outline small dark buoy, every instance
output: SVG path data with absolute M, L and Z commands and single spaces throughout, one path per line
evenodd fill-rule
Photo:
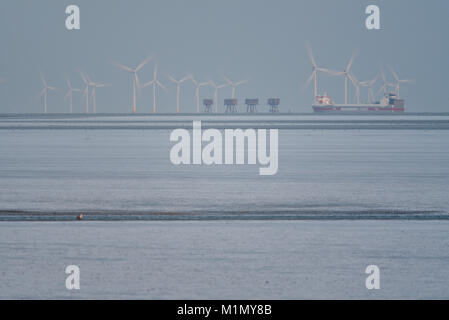
M 79 214 L 77 217 L 77 220 L 82 220 L 84 216 L 83 214 Z

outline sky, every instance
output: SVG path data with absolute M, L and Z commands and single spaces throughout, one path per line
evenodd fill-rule
M 57 113 L 69 112 L 68 100 L 64 100 L 67 88 L 63 75 L 68 74 L 75 88 L 83 87 L 79 71 L 84 71 L 95 81 L 104 81 L 112 86 L 97 89 L 97 112 L 130 112 L 132 104 L 132 80 L 128 73 L 115 67 L 111 62 L 116 61 L 134 68 L 148 56 L 153 56 L 153 61 L 144 67 L 139 75 L 142 83 L 151 80 L 155 60 L 159 66 L 159 80 L 167 87 L 167 91 L 157 90 L 158 112 L 175 112 L 175 87 L 166 77 L 165 72 L 179 78 L 191 73 L 199 81 L 212 80 L 219 84 L 224 83 L 223 74 L 235 81 L 250 79 L 247 83 L 236 89 L 236 96 L 241 104 L 245 98 L 260 98 L 260 110 L 266 110 L 266 98 L 277 97 L 281 99 L 280 109 L 284 112 L 310 112 L 313 99 L 313 86 L 303 87 L 312 70 L 305 43 L 309 41 L 319 66 L 337 70 L 344 69 L 353 51 L 359 51 L 351 70 L 361 82 L 376 77 L 382 64 L 390 81 L 394 80 L 387 66 L 392 65 L 400 78 L 415 79 L 414 83 L 401 85 L 401 97 L 406 100 L 407 112 L 449 112 L 449 104 L 446 94 L 449 90 L 449 41 L 447 35 L 449 28 L 449 2 L 444 0 L 417 1 L 399 0 L 380 1 L 346 0 L 275 0 L 97 0 L 93 1 L 29 0 L 1 0 L 0 5 L 0 77 L 7 80 L 0 85 L 0 113 L 27 113 L 42 112 L 42 102 L 38 96 L 43 87 L 38 73 L 43 72 L 48 84 L 61 89 L 48 95 L 48 112 Z M 333 77 L 319 74 L 318 89 L 320 94 L 327 93 L 338 103 L 343 103 L 344 81 L 342 77 Z M 190 81 L 181 86 L 181 112 L 195 112 L 194 87 Z M 367 30 L 365 26 L 365 7 L 372 4 L 380 7 L 381 30 Z M 67 31 L 65 7 L 72 4 L 80 7 L 81 30 Z M 143 88 L 137 103 L 137 112 L 152 112 L 153 97 L 151 87 Z M 80 94 L 74 94 L 74 112 L 83 112 L 85 107 Z M 213 88 L 200 88 L 201 99 L 213 96 Z M 220 103 L 232 93 L 227 87 L 219 92 Z M 355 90 L 349 85 L 349 99 L 354 100 Z M 361 98 L 366 101 L 367 91 L 362 89 Z M 373 87 L 377 90 L 381 84 L 379 80 Z

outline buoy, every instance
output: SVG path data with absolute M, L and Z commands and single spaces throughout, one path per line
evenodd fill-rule
M 77 220 L 82 220 L 84 216 L 83 214 L 79 214 L 77 217 Z

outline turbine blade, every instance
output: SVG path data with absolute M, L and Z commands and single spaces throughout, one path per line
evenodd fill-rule
M 88 81 L 88 83 L 93 83 L 91 79 L 90 78 L 86 72 L 85 75 Z
M 386 80 L 385 74 L 383 68 L 381 68 L 381 76 L 384 83 L 384 85 L 387 81 Z
M 312 49 L 309 42 L 307 42 L 306 45 L 309 57 L 312 63 L 312 64 L 315 68 L 317 67 L 316 62 L 313 55 Z
M 158 65 L 156 62 L 154 69 L 154 79 L 152 80 L 156 80 L 157 74 Z
M 167 89 L 163 84 L 158 81 L 156 81 L 156 84 L 162 88 L 166 91 L 167 91 Z
M 87 81 L 86 77 L 83 72 L 80 72 L 81 77 L 83 81 L 87 86 L 88 84 L 88 79 Z
M 129 72 L 134 72 L 134 70 L 129 67 L 128 67 L 117 62 L 112 62 L 112 64 L 121 69 L 125 70 Z
M 359 83 L 355 76 L 349 73 L 348 76 L 354 86 L 357 87 L 359 85 L 361 85 L 361 83 Z
M 154 80 L 152 80 L 148 82 L 143 84 L 141 87 L 142 88 L 144 88 L 153 84 L 154 82 Z
M 357 53 L 357 50 L 354 50 L 352 55 L 350 59 L 346 69 L 346 70 L 344 71 L 349 72 L 351 68 Z
M 185 82 L 185 81 L 190 79 L 190 76 L 187 76 L 183 78 L 178 82 L 181 83 Z
M 223 77 L 228 84 L 232 86 L 233 84 L 231 80 L 225 76 L 223 74 Z
M 178 81 L 173 78 L 170 74 L 166 73 L 165 72 L 165 76 L 168 78 L 170 78 L 168 79 L 174 83 L 178 83 Z M 180 80 L 179 82 L 181 82 Z
M 304 89 L 308 86 L 313 79 L 315 74 L 315 70 L 310 76 L 303 86 Z
M 248 79 L 246 80 L 240 81 L 235 84 L 235 86 L 238 86 L 243 84 L 249 81 Z
M 399 81 L 399 78 L 394 70 L 390 65 L 389 67 L 392 73 L 394 78 L 395 78 L 396 81 Z
M 386 85 L 384 84 L 383 86 L 379 88 L 380 89 L 376 92 L 376 96 L 381 92 L 386 89 Z
M 151 55 L 150 57 L 146 58 L 143 62 L 139 64 L 135 70 L 137 72 L 143 68 L 148 62 L 152 60 L 152 59 Z
M 71 90 L 72 88 L 72 86 L 68 77 L 66 73 L 65 75 L 65 78 L 67 85 Z
M 317 69 L 316 67 L 316 70 L 322 72 L 335 76 L 343 75 L 346 73 L 344 72 L 332 70 L 325 68 L 318 67 Z
M 45 87 L 47 87 L 47 83 L 42 72 L 41 71 L 40 76 L 42 81 Z

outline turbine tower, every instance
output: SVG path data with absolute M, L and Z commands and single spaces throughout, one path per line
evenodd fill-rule
M 73 92 L 79 92 L 82 90 L 75 88 L 73 88 L 69 79 L 67 75 L 65 77 L 67 84 L 67 85 L 69 89 L 66 94 L 65 99 L 69 98 L 69 112 L 72 113 L 73 111 L 72 107 L 73 101 Z
M 396 94 L 398 99 L 400 96 L 400 84 L 403 83 L 410 83 L 414 81 L 415 80 L 409 79 L 399 79 L 398 75 L 396 73 L 390 65 L 390 69 L 396 81 Z
M 348 74 L 348 76 L 352 83 L 356 89 L 356 93 L 355 95 L 357 104 L 360 104 L 360 86 L 364 86 L 368 83 L 366 82 L 362 82 L 358 81 L 356 77 L 352 74 Z M 346 101 L 345 104 L 347 104 Z
M 386 80 L 385 74 L 383 69 L 381 66 L 381 75 L 383 82 L 383 84 L 376 93 L 376 97 L 382 90 L 384 93 L 384 97 L 387 93 L 388 86 L 389 87 L 395 88 L 396 86 L 394 84 L 390 83 Z
M 113 62 L 114 65 L 119 68 L 123 70 L 127 71 L 131 73 L 133 78 L 133 100 L 132 113 L 136 113 L 136 90 L 137 88 L 140 92 L 140 85 L 139 78 L 137 73 L 153 58 L 149 57 L 142 62 L 134 69 L 131 68 L 121 64 L 117 62 Z
M 170 80 L 171 81 L 176 84 L 176 113 L 179 113 L 180 111 L 180 87 L 181 83 L 185 82 L 186 80 L 191 79 L 192 76 L 190 75 L 185 77 L 180 80 L 178 80 L 174 79 L 171 75 L 167 73 L 166 75 Z
M 157 70 L 158 66 L 159 65 L 155 64 L 154 71 L 154 75 L 153 80 L 150 81 L 143 85 L 142 88 L 144 88 L 150 85 L 154 86 L 153 87 L 153 113 L 156 113 L 156 92 L 157 86 L 158 86 L 166 90 L 165 86 L 162 85 L 157 79 Z
M 96 113 L 96 88 L 107 87 L 105 86 L 110 86 L 110 84 L 103 83 L 99 82 L 92 82 L 91 84 L 92 88 L 91 92 L 93 108 L 93 113 Z
M 352 80 L 350 79 L 351 75 L 350 74 L 350 70 L 352 66 L 354 60 L 357 53 L 357 50 L 354 50 L 354 51 L 344 71 L 338 72 L 339 71 L 335 72 L 332 71 L 330 72 L 331 74 L 336 76 L 343 75 L 345 79 L 344 96 L 344 103 L 347 104 L 347 95 L 348 83 L 348 79 Z
M 224 88 L 228 86 L 227 84 L 218 85 L 214 83 L 216 82 L 210 81 L 210 85 L 214 88 L 214 97 L 215 109 L 215 113 L 218 113 L 218 102 L 219 104 L 218 95 L 218 90 Z
M 90 84 L 88 79 L 84 73 L 80 72 L 81 77 L 86 87 L 85 88 L 83 92 L 83 98 L 85 95 L 86 99 L 86 103 L 85 112 L 87 115 L 89 112 L 89 90 Z
M 313 53 L 311 47 L 309 43 L 306 44 L 306 45 L 309 57 L 311 61 L 313 69 L 311 74 L 306 82 L 304 87 L 307 87 L 312 80 L 313 78 L 314 82 L 314 101 L 316 98 L 318 93 L 317 92 L 317 73 L 318 71 L 326 73 L 332 74 L 335 72 L 328 69 L 320 67 L 317 66 L 316 61 L 314 58 Z
M 368 103 L 374 103 L 375 101 L 374 93 L 373 92 L 372 87 L 376 82 L 378 78 L 378 75 L 376 75 L 372 80 L 366 81 L 362 83 L 362 87 L 363 86 L 368 88 L 368 94 L 367 99 Z
M 48 90 L 52 90 L 56 92 L 57 88 L 50 86 L 48 86 L 48 85 L 43 74 L 41 72 L 40 76 L 44 86 L 40 94 L 40 96 L 43 96 L 43 107 L 45 115 L 47 112 L 47 98 Z
M 202 86 L 205 86 L 210 85 L 210 81 L 206 82 L 199 83 L 195 80 L 193 76 L 190 77 L 195 87 L 195 92 L 196 110 L 198 114 L 200 111 L 200 104 L 199 91 Z

